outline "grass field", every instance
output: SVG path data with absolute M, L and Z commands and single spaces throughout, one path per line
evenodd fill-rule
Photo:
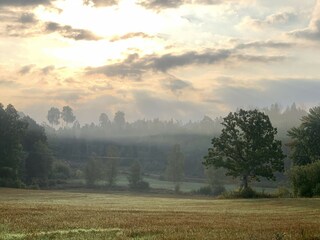
M 299 239 L 320 240 L 320 199 L 270 199 L 248 200 L 221 200 L 205 198 L 198 198 L 151 195 L 140 195 L 120 193 L 102 193 L 28 190 L 8 189 L 0 188 L 0 239 L 273 239 L 277 240 L 286 239 Z

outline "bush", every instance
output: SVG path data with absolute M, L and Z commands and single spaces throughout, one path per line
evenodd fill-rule
M 221 186 L 216 186 L 212 187 L 212 195 L 214 196 L 218 196 L 224 193 L 226 190 L 224 186 L 220 185 Z
M 293 186 L 294 195 L 296 196 L 305 197 L 311 197 L 315 195 L 319 195 L 320 191 L 320 187 L 318 186 L 320 183 L 320 161 L 319 161 L 303 166 L 296 166 L 291 169 L 289 177 Z
M 226 191 L 226 190 L 224 186 L 216 186 L 212 187 L 210 186 L 205 186 L 203 187 L 202 187 L 195 191 L 193 192 L 196 194 L 211 196 L 218 196 L 222 194 L 222 193 Z
M 252 188 L 248 187 L 246 188 L 245 188 L 239 191 L 238 193 L 240 198 L 257 198 L 257 194 Z
M 276 194 L 277 197 L 282 198 L 288 198 L 292 197 L 292 193 L 289 191 L 290 190 L 284 187 L 278 187 Z
M 71 174 L 71 170 L 69 165 L 65 162 L 61 161 L 57 161 L 53 163 L 52 170 L 52 175 L 51 177 L 55 179 L 66 179 L 70 178 Z
M 202 187 L 195 191 L 196 194 L 205 195 L 212 195 L 212 190 L 210 186 L 206 186 Z
M 149 183 L 145 181 L 141 181 L 143 180 L 140 181 L 133 185 L 131 183 L 129 186 L 131 189 L 141 191 L 145 191 L 150 189 Z
M 225 198 L 229 199 L 240 198 L 247 198 L 245 199 L 254 198 L 268 198 L 272 197 L 271 195 L 263 192 L 257 192 L 251 188 L 249 187 L 238 191 L 224 192 L 223 191 L 222 197 Z

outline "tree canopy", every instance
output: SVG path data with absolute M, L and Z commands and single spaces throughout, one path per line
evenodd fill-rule
M 303 117 L 300 126 L 292 128 L 288 133 L 292 140 L 289 145 L 292 150 L 291 157 L 295 165 L 304 165 L 315 162 L 315 161 L 320 160 L 320 107 L 319 106 L 310 109 L 308 115 Z
M 281 146 L 281 141 L 275 140 L 275 136 L 277 133 L 277 129 L 273 127 L 267 115 L 257 110 L 251 110 L 247 111 L 241 109 L 237 112 L 231 113 L 226 117 L 224 118 L 222 123 L 223 127 L 221 135 L 212 139 L 212 147 L 208 149 L 208 154 L 205 158 L 204 164 L 208 167 L 212 165 L 217 168 L 223 167 L 227 170 L 226 174 L 235 178 L 241 177 L 243 188 L 248 188 L 248 183 L 252 180 L 260 181 L 260 177 L 264 177 L 268 179 L 275 179 L 274 172 L 277 171 L 283 171 L 284 167 L 283 160 L 285 156 L 282 151 Z

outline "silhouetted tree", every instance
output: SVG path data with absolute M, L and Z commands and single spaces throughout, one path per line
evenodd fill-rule
M 62 112 L 61 111 L 61 116 L 63 120 L 66 124 L 67 126 L 69 123 L 73 123 L 75 121 L 76 117 L 74 116 L 72 108 L 68 106 L 64 106 Z
M 126 123 L 125 118 L 125 114 L 126 113 L 119 111 L 115 113 L 114 119 L 113 121 L 117 128 L 121 130 L 123 130 L 125 126 Z
M 24 137 L 22 142 L 24 150 L 26 151 L 25 168 L 25 172 L 27 185 L 32 183 L 37 184 L 41 186 L 46 186 L 47 182 L 51 169 L 51 165 L 53 158 L 52 153 L 48 146 L 47 139 L 44 128 L 36 123 L 34 120 L 27 116 L 22 119 L 28 126 Z
M 27 123 L 23 122 L 20 118 L 15 108 L 10 103 L 5 110 L 0 102 L 0 185 L 5 186 L 19 186 L 19 183 L 21 175 L 21 161 L 23 157 L 23 151 L 21 143 L 23 136 L 27 127 Z
M 252 110 L 246 111 L 241 109 L 237 112 L 231 113 L 225 118 L 222 124 L 224 127 L 220 136 L 212 138 L 212 147 L 208 149 L 208 154 L 205 158 L 204 164 L 208 167 L 212 165 L 217 168 L 224 167 L 227 171 L 226 175 L 229 175 L 233 177 L 240 177 L 242 181 L 242 189 L 248 189 L 248 183 L 252 180 L 260 181 L 259 177 L 263 177 L 275 180 L 274 171 L 283 171 L 284 167 L 283 160 L 285 156 L 282 151 L 281 146 L 281 141 L 275 140 L 275 136 L 277 133 L 277 129 L 272 127 L 269 117 L 263 113 L 256 110 Z
M 51 125 L 53 127 L 55 125 L 61 124 L 60 123 L 60 121 L 59 121 L 61 114 L 59 109 L 54 107 L 50 107 L 52 108 L 48 111 L 47 117 L 48 121 Z
M 40 187 L 47 186 L 49 174 L 51 170 L 51 166 L 53 159 L 52 153 L 51 152 L 46 143 L 45 143 L 41 141 L 38 141 L 33 144 L 32 150 L 28 155 L 25 165 L 27 178 L 27 183 L 30 184 L 38 184 Z
M 108 128 L 107 127 L 110 123 L 110 121 L 106 113 L 101 113 L 99 117 L 99 119 L 100 127 L 104 128 Z

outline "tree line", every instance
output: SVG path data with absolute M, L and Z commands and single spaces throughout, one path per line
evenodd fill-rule
M 45 185 L 49 176 L 52 162 L 52 153 L 49 148 L 44 128 L 38 125 L 34 120 L 27 116 L 20 116 L 13 105 L 9 104 L 6 108 L 0 103 L 0 186 L 15 187 L 19 187 L 28 184 L 36 183 L 41 185 Z
M 183 123 L 175 121 L 141 120 L 129 123 L 125 119 L 125 114 L 120 111 L 116 112 L 112 122 L 105 113 L 100 114 L 98 125 L 93 124 L 80 126 L 70 106 L 64 106 L 61 111 L 53 106 L 47 114 L 49 125 L 40 126 L 31 118 L 18 113 L 12 105 L 5 107 L 1 103 L 0 108 L 0 186 L 17 186 L 30 185 L 49 186 L 51 179 L 58 179 L 70 177 L 72 168 L 74 177 L 79 170 L 89 186 L 93 186 L 98 180 L 104 179 L 111 188 L 115 183 L 119 169 L 125 169 L 130 187 L 134 189 L 149 187 L 142 177 L 144 172 L 156 173 L 175 183 L 175 190 L 179 192 L 180 184 L 184 177 L 201 177 L 207 174 L 218 190 L 224 174 L 240 180 L 242 190 L 249 190 L 250 182 L 265 179 L 274 180 L 278 172 L 288 171 L 295 195 L 300 196 L 312 196 L 320 194 L 319 163 L 320 155 L 320 107 L 311 108 L 308 113 L 294 104 L 283 111 L 277 104 L 265 109 L 244 110 L 240 109 L 223 118 L 212 119 L 205 116 L 202 121 Z M 204 171 L 202 163 L 209 168 Z M 288 124 L 283 120 L 289 116 Z M 137 134 L 145 130 L 145 135 Z M 214 136 L 210 144 L 209 140 Z

